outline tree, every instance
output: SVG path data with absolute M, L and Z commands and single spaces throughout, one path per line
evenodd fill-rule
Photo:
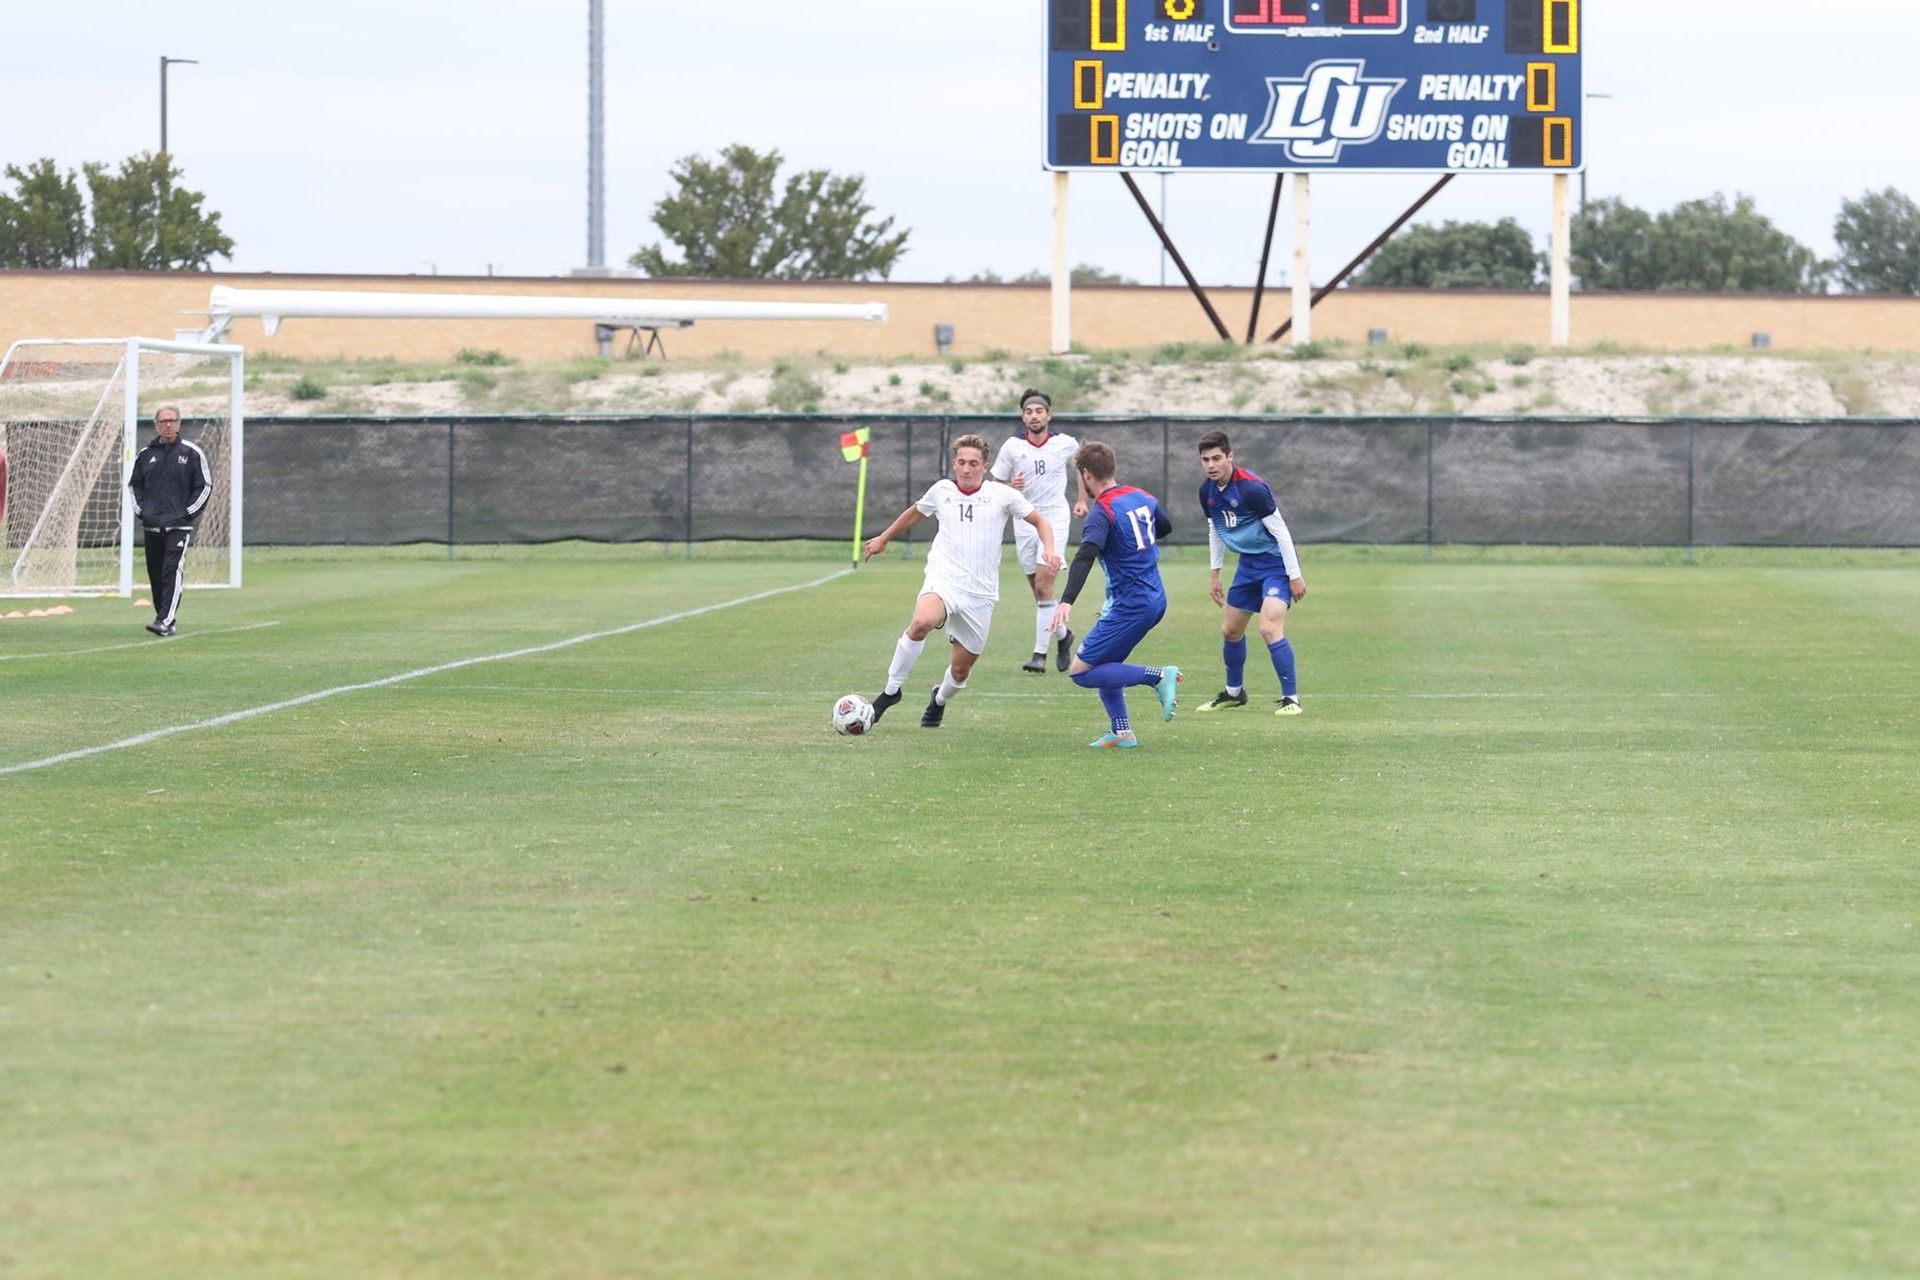
M 1033 285 L 1050 285 L 1051 272 L 1035 269 L 1010 278 L 1003 277 L 989 267 L 962 280 L 949 276 L 945 283 Z M 1069 279 L 1072 285 L 1136 285 L 1137 281 L 1121 273 L 1108 270 L 1093 264 L 1081 263 L 1071 267 Z
M 1515 220 L 1507 217 L 1496 224 L 1449 221 L 1439 227 L 1419 225 L 1392 239 L 1378 251 L 1356 279 L 1355 284 L 1374 287 L 1480 287 L 1522 289 L 1535 287 L 1539 258 L 1527 231 Z
M 84 166 L 93 206 L 90 267 L 105 269 L 142 270 L 207 270 L 214 256 L 231 257 L 234 242 L 220 231 L 218 213 L 202 213 L 204 195 L 177 185 L 181 175 L 168 154 L 141 153 L 121 162 L 118 174 L 110 174 L 105 164 L 91 163 Z
M 16 185 L 14 196 L 0 195 L 0 268 L 72 268 L 82 264 L 87 246 L 87 220 L 85 204 L 75 173 L 60 174 L 52 158 L 42 158 L 24 171 L 15 165 L 5 166 L 4 175 Z
M 1570 269 L 1585 289 L 1651 292 L 1661 288 L 1662 271 L 1655 252 L 1655 226 L 1653 216 L 1614 197 L 1587 202 L 1571 220 L 1570 232 Z
M 1751 196 L 1737 195 L 1731 206 L 1722 193 L 1709 198 L 1685 202 L 1653 217 L 1618 200 L 1596 200 L 1573 219 L 1570 250 L 1573 268 L 1584 288 L 1662 291 L 1812 293 L 1825 289 L 1828 265 L 1757 211 Z
M 653 221 L 681 257 L 671 260 L 662 244 L 643 245 L 628 261 L 653 276 L 795 279 L 886 279 L 904 251 L 909 231 L 892 232 L 894 218 L 871 221 L 862 176 L 838 177 L 821 168 L 793 174 L 775 198 L 782 155 L 778 150 L 761 153 L 737 143 L 724 149 L 717 161 L 694 155 L 681 158 L 670 171 L 677 190 L 654 205 Z
M 1826 286 L 1827 264 L 1758 212 L 1751 197 L 1739 194 L 1731 208 L 1722 194 L 1710 198 L 1686 202 L 1657 217 L 1658 249 L 1666 277 L 1661 289 L 1738 293 L 1750 292 L 1805 293 L 1822 292 Z
M 1920 295 L 1920 205 L 1891 186 L 1882 192 L 1867 192 L 1856 200 L 1843 200 L 1833 233 L 1841 252 L 1836 264 L 1838 280 L 1843 289 L 1854 292 Z

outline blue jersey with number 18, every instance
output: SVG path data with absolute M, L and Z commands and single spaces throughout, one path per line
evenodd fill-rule
M 1090 508 L 1083 527 L 1081 542 L 1096 544 L 1106 577 L 1108 608 L 1126 610 L 1165 607 L 1165 591 L 1159 571 L 1155 528 L 1158 509 L 1154 496 L 1131 486 L 1117 486 L 1104 491 Z

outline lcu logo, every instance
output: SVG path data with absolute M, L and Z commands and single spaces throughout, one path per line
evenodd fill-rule
M 1288 160 L 1301 163 L 1337 163 L 1343 145 L 1371 143 L 1383 132 L 1392 100 L 1405 79 L 1365 79 L 1363 61 L 1331 59 L 1313 63 L 1302 79 L 1266 78 L 1270 96 L 1269 112 L 1252 142 L 1284 144 Z

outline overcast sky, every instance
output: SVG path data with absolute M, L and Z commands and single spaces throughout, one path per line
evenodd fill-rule
M 0 57 L 0 161 L 21 164 L 49 155 L 65 168 L 158 148 L 158 57 L 199 58 L 171 71 L 170 144 L 192 187 L 204 191 L 238 248 L 226 270 L 553 275 L 585 262 L 586 0 L 301 0 L 199 0 L 191 6 L 128 0 L 70 0 L 10 6 Z M 873 205 L 913 232 L 895 279 L 936 280 L 991 268 L 1006 276 L 1046 265 L 1051 251 L 1050 177 L 1041 169 L 1043 0 L 607 0 L 608 261 L 617 264 L 657 234 L 648 217 L 675 158 L 736 142 L 783 151 L 791 164 L 865 175 Z M 1587 89 L 1612 96 L 1588 105 L 1589 191 L 1657 210 L 1717 191 L 1749 193 L 1784 230 L 1826 255 L 1840 200 L 1891 184 L 1920 199 L 1920 148 L 1911 135 L 1920 100 L 1920 5 L 1910 0 L 1587 0 L 1584 11 Z M 1188 173 L 1167 183 L 1171 231 L 1206 283 L 1252 283 L 1270 178 Z M 1328 277 L 1426 187 L 1423 177 L 1332 175 L 1315 182 L 1314 275 Z M 1073 178 L 1072 256 L 1150 283 L 1160 279 L 1159 245 L 1114 175 Z M 1551 179 L 1492 175 L 1458 179 L 1421 220 L 1519 218 L 1544 246 Z M 1284 225 L 1270 281 L 1282 279 L 1289 255 Z

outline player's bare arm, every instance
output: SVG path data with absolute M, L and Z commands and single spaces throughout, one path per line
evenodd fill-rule
M 927 517 L 915 506 L 909 506 L 882 533 L 867 541 L 863 549 L 863 562 L 872 558 L 883 550 L 893 538 L 923 521 Z

